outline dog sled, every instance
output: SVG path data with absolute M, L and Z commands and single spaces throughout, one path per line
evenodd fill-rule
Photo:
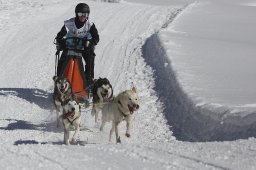
M 65 50 L 66 56 L 66 58 L 64 63 L 62 67 L 60 75 L 66 77 L 69 81 L 71 85 L 71 88 L 72 92 L 76 98 L 76 100 L 80 102 L 81 103 L 87 102 L 88 104 L 88 98 L 90 97 L 88 92 L 90 87 L 87 86 L 85 77 L 84 72 L 84 67 L 82 58 L 83 58 L 82 54 L 89 42 L 87 36 L 84 38 L 71 37 L 64 39 L 64 46 L 63 53 Z M 57 51 L 56 54 L 56 61 L 58 61 L 58 55 L 59 51 Z

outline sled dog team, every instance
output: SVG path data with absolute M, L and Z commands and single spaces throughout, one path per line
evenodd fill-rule
M 95 116 L 95 122 L 98 122 L 98 116 L 101 111 L 102 114 L 100 130 L 101 132 L 106 122 L 112 122 L 112 127 L 110 131 L 109 138 L 109 142 L 112 142 L 111 139 L 113 133 L 115 130 L 116 139 L 116 143 L 121 143 L 119 132 L 119 125 L 124 119 L 126 122 L 126 137 L 130 137 L 131 133 L 131 125 L 133 118 L 133 113 L 139 109 L 139 102 L 137 93 L 135 87 L 129 90 L 126 90 L 120 93 L 115 97 L 113 97 L 113 90 L 112 86 L 107 78 L 99 78 L 93 83 L 92 90 L 93 100 L 91 114 L 93 116 Z M 61 123 L 63 123 L 64 131 L 64 143 L 68 145 L 71 143 L 75 143 L 78 139 L 80 131 L 81 115 L 81 105 L 74 94 L 72 94 L 71 86 L 67 78 L 63 76 L 53 76 L 54 84 L 54 91 L 53 98 L 57 116 L 57 127 L 59 127 Z M 70 141 L 70 130 L 72 127 L 75 131 Z

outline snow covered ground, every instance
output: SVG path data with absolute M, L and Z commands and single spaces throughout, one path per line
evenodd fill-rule
M 105 3 L 97 1 L 84 1 L 91 6 L 90 19 L 94 21 L 100 34 L 100 42 L 96 48 L 96 77 L 107 77 L 113 85 L 116 94 L 135 85 L 139 91 L 141 106 L 139 111 L 135 115 L 131 138 L 127 139 L 124 135 L 124 123 L 121 131 L 122 145 L 108 144 L 108 134 L 110 126 L 106 126 L 104 132 L 99 133 L 99 125 L 94 123 L 89 110 L 83 110 L 82 127 L 79 145 L 66 146 L 62 144 L 63 140 L 63 130 L 56 128 L 55 112 L 51 100 L 53 88 L 52 76 L 54 75 L 55 48 L 52 42 L 64 21 L 74 15 L 74 7 L 79 1 L 57 0 L 0 0 L 0 68 L 1 72 L 0 81 L 0 129 L 1 143 L 0 169 L 159 169 L 256 169 L 256 164 L 254 160 L 256 153 L 256 122 L 256 92 L 253 86 L 256 82 L 255 76 L 256 72 L 253 67 L 256 63 L 254 55 L 256 39 L 254 32 L 256 24 L 253 18 L 256 14 L 254 1 L 231 0 L 191 1 L 190 0 L 174 1 L 163 0 L 159 1 L 147 0 L 136 1 L 132 0 L 115 3 Z

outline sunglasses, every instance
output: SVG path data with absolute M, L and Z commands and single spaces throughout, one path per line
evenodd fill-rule
M 80 17 L 83 16 L 88 17 L 89 15 L 89 13 L 83 13 L 80 12 L 76 14 Z

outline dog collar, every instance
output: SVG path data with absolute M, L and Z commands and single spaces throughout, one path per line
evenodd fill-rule
M 118 108 L 118 109 L 124 117 L 128 116 L 126 115 L 122 112 L 120 108 Z
M 122 112 L 122 111 L 118 106 L 118 109 L 122 114 L 124 117 L 129 116 L 123 113 L 125 112 Z M 119 103 L 122 107 L 123 106 L 121 102 L 120 101 L 119 99 L 118 101 L 118 105 Z

